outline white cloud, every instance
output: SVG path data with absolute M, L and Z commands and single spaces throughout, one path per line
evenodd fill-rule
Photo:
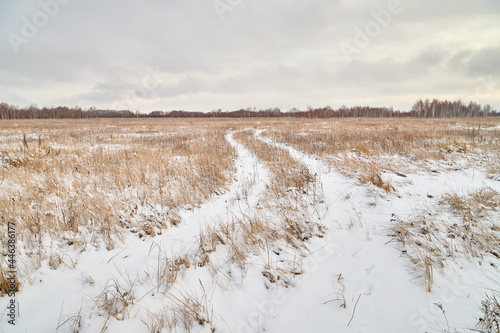
M 106 107 L 130 107 L 141 111 L 179 109 L 211 110 L 216 108 L 229 109 L 244 107 L 278 107 L 369 104 L 410 107 L 416 97 L 457 98 L 475 90 L 488 75 L 500 86 L 500 73 L 498 69 L 500 4 L 497 0 L 459 1 L 446 0 L 438 2 L 400 0 L 401 11 L 392 15 L 386 26 L 377 21 L 373 14 L 388 9 L 392 0 L 346 0 L 308 2 L 296 0 L 243 0 L 225 13 L 222 22 L 211 0 L 173 1 L 150 0 L 141 2 L 126 0 L 118 2 L 89 0 L 41 0 L 46 4 L 60 1 L 59 8 L 28 42 L 19 45 L 19 53 L 14 51 L 8 37 L 12 33 L 22 36 L 24 22 L 32 20 L 43 8 L 38 1 L 4 2 L 0 17 L 0 101 L 17 104 L 34 102 L 41 106 L 58 104 Z M 354 43 L 357 31 L 370 32 L 369 42 L 347 62 L 339 46 L 343 42 Z M 500 93 L 496 90 L 482 97 L 481 103 L 489 103 L 500 110 Z M 160 79 L 151 76 L 151 68 L 162 74 Z

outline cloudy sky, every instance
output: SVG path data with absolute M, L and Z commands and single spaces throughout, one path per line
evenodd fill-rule
M 144 112 L 175 109 L 200 110 L 279 107 L 285 110 L 294 107 L 376 105 L 407 109 L 418 98 L 461 99 L 490 104 L 500 111 L 500 0 L 251 0 L 24 0 L 0 0 L 0 101 L 24 107 L 32 103 L 42 106 L 58 105 L 139 110 Z

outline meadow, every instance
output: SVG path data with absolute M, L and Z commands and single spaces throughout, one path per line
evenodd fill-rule
M 19 315 L 13 331 L 26 332 L 265 332 L 500 332 L 500 118 L 489 117 L 448 119 L 392 118 L 237 118 L 0 120 L 0 250 L 3 256 L 0 266 L 0 331 L 12 332 L 6 308 L 10 301 L 9 223 L 15 224 L 15 299 Z

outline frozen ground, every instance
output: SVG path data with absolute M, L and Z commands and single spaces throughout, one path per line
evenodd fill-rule
M 229 133 L 226 138 L 237 151 L 236 171 L 232 184 L 227 192 L 213 197 L 200 207 L 188 207 L 180 212 L 181 222 L 175 227 L 165 229 L 160 236 L 139 238 L 134 233 L 127 233 L 121 245 L 112 250 L 89 246 L 83 251 L 68 247 L 63 264 L 54 270 L 46 262 L 16 296 L 19 314 L 15 328 L 8 324 L 5 310 L 0 316 L 0 332 L 140 332 L 153 330 L 155 316 L 191 299 L 202 319 L 186 325 L 177 325 L 175 331 L 215 332 L 427 332 L 464 331 L 475 328 L 481 315 L 481 302 L 489 292 L 499 289 L 498 258 L 486 251 L 480 259 L 459 253 L 446 259 L 444 267 L 433 270 L 433 287 L 429 292 L 422 272 L 410 258 L 407 248 L 395 240 L 390 224 L 432 211 L 443 212 L 437 218 L 452 225 L 459 217 L 442 207 L 443 197 L 451 192 L 458 193 L 489 187 L 500 192 L 500 182 L 476 170 L 421 172 L 403 176 L 387 173 L 382 176 L 391 179 L 396 191 L 389 194 L 377 188 L 343 176 L 314 156 L 304 154 L 290 147 L 272 142 L 257 131 L 255 136 L 269 144 L 284 147 L 295 158 L 305 163 L 315 178 L 313 198 L 323 198 L 309 207 L 313 218 L 327 228 L 323 237 L 313 237 L 306 241 L 307 251 L 283 250 L 288 254 L 273 254 L 273 244 L 268 244 L 269 250 L 247 257 L 244 267 L 227 260 L 229 244 L 219 244 L 209 255 L 209 264 L 185 267 L 177 272 L 177 280 L 166 288 L 161 275 L 169 270 L 161 270 L 166 260 L 182 259 L 186 255 L 198 256 L 200 232 L 207 228 L 227 224 L 258 212 L 262 216 L 273 216 L 273 212 L 266 212 L 263 194 L 271 181 L 270 170 Z M 262 268 L 283 256 L 301 254 L 301 271 L 290 284 L 270 283 Z M 485 214 L 498 225 L 498 210 L 491 209 Z M 9 298 L 1 297 L 0 308 L 5 309 Z

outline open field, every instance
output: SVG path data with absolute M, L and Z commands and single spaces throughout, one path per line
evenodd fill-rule
M 0 250 L 3 255 L 0 270 L 0 332 L 386 332 L 500 332 L 500 118 L 441 119 L 357 118 L 305 119 L 182 119 L 12 120 L 0 122 Z M 15 328 L 8 324 L 9 304 L 13 298 L 18 311 Z M 12 255 L 10 239 L 15 239 L 14 263 Z M 15 280 L 10 279 L 13 263 L 16 271 Z M 16 297 L 8 296 L 14 285 Z

